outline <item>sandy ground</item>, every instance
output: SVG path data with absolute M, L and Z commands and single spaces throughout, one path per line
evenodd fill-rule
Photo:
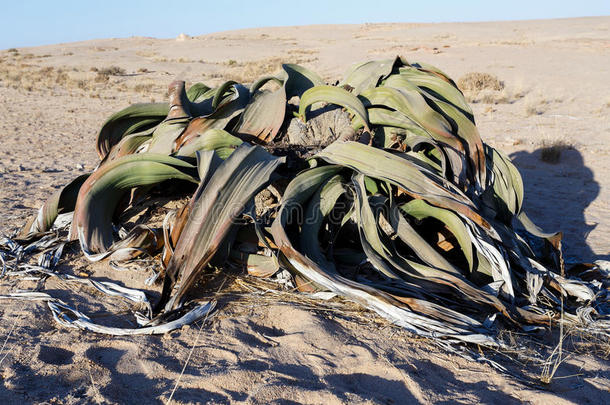
M 610 260 L 610 119 L 610 17 L 559 20 L 454 24 L 381 24 L 264 28 L 173 39 L 136 38 L 100 40 L 0 51 L 0 232 L 7 232 L 21 224 L 53 190 L 96 165 L 95 136 L 101 124 L 112 113 L 132 103 L 164 100 L 165 86 L 175 78 L 215 85 L 228 78 L 247 82 L 276 69 L 281 61 L 301 63 L 319 72 L 327 81 L 337 80 L 352 62 L 403 55 L 410 61 L 422 61 L 438 66 L 456 80 L 469 72 L 490 72 L 506 84 L 503 90 L 469 94 L 483 140 L 511 155 L 524 177 L 526 197 L 525 208 L 531 218 L 546 230 L 564 230 L 564 249 L 569 261 Z M 355 311 L 347 318 L 325 305 L 313 310 L 306 305 L 286 303 L 272 296 L 233 302 L 227 297 L 214 320 L 162 336 L 113 338 L 57 327 L 44 304 L 6 301 L 0 308 L 0 403 L 142 403 L 167 401 L 176 386 L 173 400 L 179 403 L 430 403 L 454 402 L 467 403 L 610 403 L 610 371 L 606 353 L 590 353 L 582 343 L 573 345 L 573 353 L 560 367 L 551 385 L 539 384 L 540 364 L 525 364 L 486 352 L 524 380 L 520 381 L 483 363 L 465 360 L 427 341 L 393 328 L 366 311 Z M 128 309 L 123 303 L 109 301 L 83 287 L 68 295 L 60 283 L 49 281 L 46 289 L 101 319 L 109 311 Z M 143 274 L 116 274 L 107 268 L 74 261 L 65 271 L 85 271 L 97 277 L 117 279 L 125 284 L 140 288 Z M 541 147 L 562 141 L 566 146 L 557 165 L 540 160 Z M 547 346 L 528 340 L 528 350 L 547 351 L 557 334 L 544 336 Z M 0 294 L 30 285 L 5 279 L 0 281 Z

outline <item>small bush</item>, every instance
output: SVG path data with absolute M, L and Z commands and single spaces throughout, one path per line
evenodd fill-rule
M 540 159 L 546 163 L 555 164 L 560 163 L 561 155 L 564 150 L 572 149 L 572 146 L 563 141 L 559 140 L 560 141 L 553 141 L 548 143 L 544 142 L 542 146 L 541 151 Z
M 460 89 L 468 91 L 477 91 L 488 90 L 501 91 L 504 87 L 504 82 L 500 81 L 496 76 L 487 73 L 471 72 L 473 73 L 468 73 L 460 78 L 457 84 Z
M 512 103 L 524 96 L 523 92 L 518 92 L 513 89 L 507 89 L 503 81 L 501 81 L 495 76 L 487 73 L 473 72 L 463 76 L 458 80 L 457 85 L 464 94 L 466 101 L 473 103 L 498 104 L 503 104 Z
M 122 68 L 117 66 L 109 66 L 111 67 L 104 68 L 99 70 L 98 72 L 103 75 L 110 76 L 124 75 L 126 73 L 125 69 Z

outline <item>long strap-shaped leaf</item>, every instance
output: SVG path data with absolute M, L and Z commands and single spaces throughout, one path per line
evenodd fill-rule
M 404 76 L 415 85 L 433 96 L 441 99 L 452 104 L 459 109 L 474 123 L 474 117 L 472 111 L 465 99 L 461 91 L 450 82 L 441 77 L 439 74 L 408 66 L 410 67 L 401 67 L 399 70 L 400 74 Z
M 341 88 L 333 86 L 324 85 L 311 88 L 302 94 L 299 106 L 299 116 L 305 121 L 307 108 L 318 102 L 324 102 L 338 105 L 346 108 L 352 112 L 358 115 L 364 124 L 365 129 L 370 132 L 368 124 L 368 114 L 363 104 L 356 96 Z
M 356 95 L 360 95 L 365 89 L 376 87 L 380 81 L 386 78 L 393 72 L 404 66 L 408 66 L 408 63 L 402 57 L 395 57 L 397 58 L 382 60 L 365 62 L 356 65 L 346 74 L 345 78 L 340 84 L 340 86 L 350 86 L 354 90 L 350 90 Z
M 414 218 L 421 220 L 428 217 L 432 217 L 442 222 L 452 233 L 456 238 L 462 252 L 467 260 L 471 272 L 474 266 L 474 261 L 472 243 L 469 234 L 463 221 L 458 215 L 449 210 L 433 206 L 428 204 L 422 200 L 413 200 L 399 207 L 403 211 Z
M 142 104 L 136 104 L 126 108 L 114 114 L 105 122 L 100 131 L 97 138 L 97 151 L 100 159 L 103 159 L 113 146 L 121 140 L 124 136 L 156 126 L 165 119 L 169 111 L 169 107 L 167 103 L 146 103 Z
M 398 298 L 369 286 L 358 283 L 323 269 L 295 249 L 285 231 L 285 227 L 290 216 L 290 208 L 304 204 L 317 188 L 321 184 L 333 174 L 333 169 L 326 171 L 323 167 L 307 171 L 296 177 L 289 185 L 283 197 L 283 204 L 272 226 L 272 232 L 274 239 L 287 263 L 297 272 L 313 282 L 377 312 L 382 316 L 411 331 L 427 336 L 439 336 L 491 346 L 496 346 L 497 342 L 486 334 L 480 333 L 483 329 L 481 324 L 475 320 L 451 310 L 423 300 L 402 297 Z M 430 318 L 434 313 L 440 321 Z
M 319 232 L 324 220 L 331 212 L 340 196 L 345 193 L 345 189 L 342 183 L 342 177 L 339 175 L 335 175 L 324 183 L 316 192 L 310 201 L 305 211 L 304 221 L 300 235 L 300 246 L 304 254 L 322 267 L 334 270 L 334 266 L 331 261 L 327 260 L 320 248 L 319 237 Z
M 456 301 L 463 305 L 476 308 L 481 311 L 498 311 L 509 319 L 514 319 L 504 305 L 494 296 L 479 289 L 463 277 L 459 270 L 450 265 L 443 268 L 442 259 L 431 260 L 438 262 L 441 266 L 428 265 L 404 258 L 398 254 L 393 245 L 389 243 L 384 243 L 377 229 L 380 213 L 378 209 L 374 214 L 368 202 L 375 197 L 366 198 L 362 173 L 354 176 L 353 181 L 357 197 L 355 201 L 357 207 L 356 211 L 359 217 L 357 221 L 361 230 L 361 241 L 365 250 L 370 241 L 370 247 L 375 251 L 375 255 L 367 254 L 375 266 L 382 265 L 378 269 L 388 276 L 394 278 L 399 277 L 422 288 L 424 295 L 438 298 L 441 294 L 445 296 L 450 293 L 453 298 L 449 302 Z M 426 255 L 425 248 L 416 244 L 417 241 L 412 241 L 413 245 L 421 250 L 418 254 L 430 260 L 430 254 Z M 391 217 L 393 207 L 389 209 Z M 377 254 L 381 260 L 374 258 Z M 407 286 L 409 293 L 411 288 Z
M 316 73 L 302 66 L 294 64 L 283 64 L 282 67 L 286 76 L 285 84 L 286 92 L 286 96 L 288 100 L 294 96 L 301 96 L 305 91 L 312 87 L 324 85 L 324 80 Z
M 158 308 L 167 303 L 165 309 L 170 310 L 180 305 L 184 296 L 192 286 L 199 274 L 211 260 L 234 223 L 235 219 L 242 214 L 246 206 L 256 193 L 271 181 L 272 175 L 279 165 L 283 164 L 286 159 L 272 156 L 261 147 L 243 144 L 226 159 L 216 171 L 203 191 L 195 196 L 195 200 L 190 203 L 192 209 L 178 241 L 173 255 L 169 262 L 162 296 Z M 178 290 L 170 297 L 171 290 L 175 282 L 179 282 Z
M 112 218 L 117 205 L 122 196 L 133 187 L 157 184 L 165 180 L 176 179 L 197 182 L 197 178 L 187 172 L 195 172 L 193 166 L 179 159 L 159 154 L 143 153 L 145 154 L 130 155 L 120 158 L 101 167 L 86 180 L 80 189 L 75 209 L 71 232 L 71 239 L 79 238 L 83 252 L 87 255 L 105 252 L 113 244 L 112 227 Z
M 344 165 L 367 176 L 383 180 L 400 187 L 415 198 L 422 199 L 436 206 L 450 209 L 471 219 L 483 227 L 493 235 L 497 237 L 489 224 L 476 212 L 474 204 L 456 188 L 444 188 L 443 183 L 443 178 L 432 172 L 426 170 L 413 161 L 376 148 L 372 148 L 356 142 L 334 142 L 315 156 L 330 163 Z
M 210 129 L 224 129 L 231 120 L 240 114 L 248 103 L 250 98 L 249 90 L 244 86 L 237 84 L 231 84 L 232 91 L 225 97 L 221 99 L 211 113 L 207 115 L 198 117 L 192 120 L 182 134 L 173 141 L 173 145 L 170 151 L 175 152 L 195 138 Z
M 264 142 L 270 142 L 276 137 L 284 121 L 286 109 L 286 93 L 283 86 L 273 91 L 257 91 L 254 95 L 241 116 L 240 121 L 235 131 L 237 133 L 253 136 Z
M 226 159 L 233 151 L 237 147 L 242 144 L 242 140 L 221 129 L 210 129 L 192 138 L 176 152 L 176 156 L 194 157 L 197 151 L 210 150 L 216 151 L 221 159 Z
M 49 231 L 54 223 L 58 215 L 73 211 L 75 206 L 80 188 L 89 176 L 89 174 L 79 176 L 51 196 L 38 211 L 37 215 L 33 217 L 24 227 L 20 236 L 25 237 L 29 234 Z

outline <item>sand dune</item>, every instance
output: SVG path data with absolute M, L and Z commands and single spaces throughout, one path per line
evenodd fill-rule
M 0 51 L 0 232 L 7 232 L 23 223 L 50 193 L 80 173 L 94 168 L 97 163 L 94 145 L 97 130 L 110 114 L 134 102 L 164 101 L 166 86 L 175 78 L 215 85 L 229 78 L 247 82 L 276 69 L 282 61 L 303 64 L 320 72 L 327 81 L 339 80 L 345 68 L 354 62 L 403 55 L 409 60 L 435 64 L 456 80 L 471 72 L 491 73 L 504 83 L 504 89 L 468 92 L 482 138 L 511 156 L 524 177 L 526 197 L 525 208 L 531 218 L 546 230 L 564 230 L 564 248 L 568 260 L 589 262 L 599 259 L 610 260 L 610 80 L 610 17 L 559 20 L 449 24 L 379 24 L 264 28 L 217 33 L 203 36 L 188 33 L 176 39 L 133 38 L 100 40 Z M 589 346 L 575 344 L 572 356 L 563 363 L 551 385 L 539 385 L 540 364 L 522 364 L 495 353 L 485 353 L 525 381 L 508 376 L 485 363 L 470 361 L 382 322 L 370 312 L 356 311 L 346 318 L 324 305 L 317 310 L 271 297 L 233 301 L 227 298 L 217 316 L 201 328 L 199 323 L 165 336 L 111 338 L 58 327 L 43 304 L 4 301 L 0 311 L 0 403 L 163 402 L 178 384 L 172 399 L 178 403 L 421 403 L 454 401 L 465 403 L 531 402 L 536 403 L 602 403 L 610 401 L 610 370 L 602 353 L 587 353 Z M 81 288 L 69 294 L 62 285 L 50 280 L 45 287 L 74 305 L 98 316 L 128 307 Z M 118 279 L 126 285 L 139 286 L 146 274 L 114 272 L 102 264 L 93 266 L 74 259 L 67 271 L 84 271 L 97 277 Z M 565 146 L 558 164 L 541 161 L 541 148 L 559 142 Z M 1 279 L 0 295 L 18 288 L 32 288 L 35 284 Z M 551 346 L 525 340 L 528 350 L 548 351 Z M 558 336 L 550 332 L 542 339 L 552 343 Z

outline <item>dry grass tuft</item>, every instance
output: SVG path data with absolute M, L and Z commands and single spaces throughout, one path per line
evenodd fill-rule
M 487 73 L 473 72 L 466 74 L 459 79 L 457 83 L 458 87 L 462 90 L 467 101 L 471 103 L 498 104 L 510 104 L 525 96 L 525 92 L 506 88 L 505 84 L 495 76 Z
M 32 91 L 36 89 L 47 88 L 53 88 L 57 86 L 66 88 L 73 87 L 79 87 L 77 81 L 71 79 L 67 72 L 62 69 L 56 69 L 52 67 L 44 67 L 36 69 L 30 69 L 32 65 L 17 65 L 7 64 L 0 67 L 0 80 L 5 86 L 17 89 L 21 88 L 27 91 Z
M 251 83 L 259 77 L 270 72 L 279 72 L 281 65 L 284 61 L 282 58 L 269 58 L 271 59 L 266 59 L 244 62 L 238 62 L 234 60 L 229 60 L 226 65 L 234 68 L 225 75 L 229 79 L 244 83 Z
M 527 104 L 525 108 L 525 112 L 526 116 L 541 115 L 545 112 L 544 111 L 541 107 L 540 105 L 532 104 Z
M 97 74 L 93 81 L 96 83 L 108 83 L 111 76 L 121 76 L 126 74 L 125 69 L 117 66 L 112 66 L 96 70 Z
M 122 68 L 117 66 L 110 66 L 110 67 L 99 69 L 98 72 L 99 74 L 109 76 L 116 76 L 125 75 L 126 73 L 125 69 Z
M 549 103 L 549 101 L 543 98 L 530 98 L 528 102 L 526 103 L 525 108 L 525 115 L 528 117 L 536 115 L 543 115 L 546 110 L 546 108 Z
M 565 150 L 573 149 L 573 145 L 569 144 L 562 140 L 554 140 L 556 141 L 543 142 L 541 150 L 540 159 L 546 163 L 555 164 L 559 163 L 561 156 L 562 152 Z
M 75 90 L 88 93 L 90 97 L 101 97 L 100 91 L 111 90 L 122 92 L 130 92 L 143 94 L 160 93 L 162 87 L 149 82 L 138 82 L 126 76 L 126 70 L 117 66 L 113 66 L 102 68 L 92 67 L 86 72 L 75 67 L 58 68 L 50 66 L 38 66 L 30 64 L 21 63 L 15 59 L 8 59 L 0 58 L 0 86 L 23 90 L 28 92 L 52 89 L 64 89 L 70 91 Z M 148 73 L 148 69 L 140 68 L 139 73 Z M 124 82 L 129 80 L 135 81 L 128 84 Z
M 466 91 L 477 91 L 488 90 L 500 91 L 504 89 L 504 82 L 500 81 L 496 76 L 486 73 L 475 72 L 471 72 L 466 74 L 459 79 L 457 83 L 459 88 Z
M 148 93 L 152 92 L 155 87 L 155 84 L 151 82 L 147 82 L 149 83 L 140 83 L 136 84 L 133 88 L 134 91 L 140 93 Z

